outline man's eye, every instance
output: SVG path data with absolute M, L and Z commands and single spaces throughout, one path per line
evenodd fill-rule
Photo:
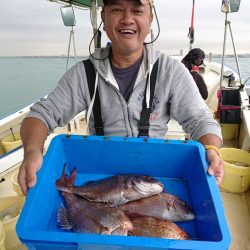
M 135 9 L 134 12 L 136 15 L 140 15 L 144 13 L 145 12 L 141 9 Z
M 144 11 L 139 10 L 135 10 L 135 14 L 139 15 L 144 13 L 142 12 Z
M 115 8 L 111 9 L 111 12 L 114 14 L 118 14 L 122 12 L 122 9 L 118 8 Z

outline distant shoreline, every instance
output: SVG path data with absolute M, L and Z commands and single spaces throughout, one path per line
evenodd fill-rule
M 50 55 L 52 56 L 0 56 L 0 58 L 67 58 L 67 56 L 66 55 L 58 56 L 54 55 L 56 56 Z M 88 56 L 85 55 L 81 55 L 77 56 L 77 58 L 83 58 Z M 76 57 L 72 56 L 70 56 L 68 57 L 73 59 Z
M 65 55 L 47 55 L 48 56 L 44 55 L 46 56 L 0 56 L 0 58 L 67 58 L 67 56 Z M 237 54 L 238 58 L 250 58 L 250 53 L 245 53 L 247 54 Z M 212 54 L 211 53 L 212 57 L 220 58 L 223 56 L 220 54 Z M 225 58 L 234 58 L 234 55 L 232 54 L 228 54 L 230 55 L 225 55 Z M 84 55 L 80 55 L 76 57 L 79 58 L 84 58 L 88 56 Z M 209 57 L 210 55 L 211 54 L 206 54 L 206 57 Z M 178 56 L 180 55 L 174 54 L 172 55 L 174 56 Z M 74 56 L 73 56 L 68 57 L 74 59 Z
M 237 55 L 239 59 L 240 58 L 249 58 L 250 56 L 250 54 L 246 53 L 248 54 L 239 54 Z M 212 54 L 212 57 L 220 58 L 223 56 L 220 54 Z M 233 54 L 229 54 L 231 55 L 225 55 L 225 58 L 233 58 L 236 56 Z M 207 54 L 206 57 L 209 57 L 209 54 Z

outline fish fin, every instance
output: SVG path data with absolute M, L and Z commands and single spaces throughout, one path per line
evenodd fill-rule
M 73 186 L 74 184 L 77 172 L 75 166 L 74 169 L 70 176 L 69 177 L 67 184 L 67 186 Z
M 58 211 L 57 216 L 57 220 L 60 225 L 61 228 L 65 230 L 71 230 L 73 227 L 70 223 L 68 219 L 68 214 L 66 208 L 62 205 L 61 205 Z

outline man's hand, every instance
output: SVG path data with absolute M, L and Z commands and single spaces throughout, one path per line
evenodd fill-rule
M 40 168 L 42 164 L 43 158 L 43 146 L 48 134 L 48 129 L 46 125 L 40 120 L 36 118 L 31 117 L 27 117 L 22 122 L 20 131 L 24 149 L 24 159 L 19 171 L 18 177 L 18 181 L 21 189 L 24 195 L 26 195 L 29 188 L 33 187 L 36 183 L 36 173 Z
M 215 135 L 211 134 L 206 134 L 199 138 L 199 142 L 201 142 L 207 150 L 206 149 L 206 154 L 208 162 L 209 162 L 208 173 L 210 175 L 214 175 L 216 179 L 217 184 L 219 185 L 222 183 L 224 176 L 224 165 L 222 160 L 219 154 L 220 154 L 219 149 L 221 146 L 222 142 L 221 138 Z
M 35 151 L 31 151 L 25 154 L 23 162 L 20 167 L 18 177 L 18 181 L 21 189 L 24 195 L 27 195 L 28 189 L 34 186 L 35 186 L 37 179 L 36 173 L 40 168 L 42 164 L 43 158 L 43 153 L 38 150 L 33 150 Z
M 222 182 L 224 178 L 224 165 L 222 160 L 216 151 L 212 149 L 207 149 L 206 152 L 207 160 L 208 160 L 210 164 L 208 168 L 208 174 L 210 175 L 214 175 L 216 179 L 217 184 L 220 185 Z

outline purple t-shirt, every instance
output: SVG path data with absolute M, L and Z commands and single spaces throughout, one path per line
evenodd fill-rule
M 143 57 L 139 58 L 134 64 L 126 68 L 118 68 L 112 65 L 112 70 L 115 78 L 117 82 L 121 93 L 128 102 L 128 100 L 132 92 L 139 70 Z

